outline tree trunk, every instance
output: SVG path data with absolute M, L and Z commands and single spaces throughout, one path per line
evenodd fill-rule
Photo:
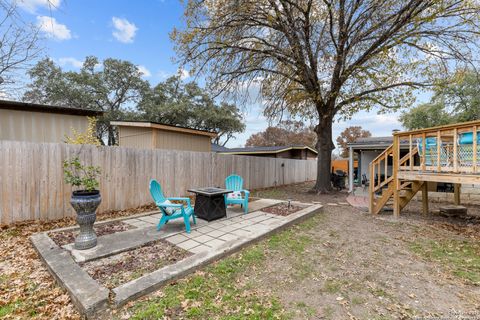
M 110 125 L 108 125 L 108 145 L 111 146 L 115 145 L 115 133 L 112 126 Z
M 316 148 L 318 152 L 317 165 L 317 176 L 316 183 L 314 189 L 317 193 L 327 193 L 332 190 L 331 181 L 331 164 L 332 152 L 335 147 L 332 140 L 332 131 L 333 117 L 321 117 L 320 123 L 316 126 L 315 131 L 317 135 L 317 139 Z

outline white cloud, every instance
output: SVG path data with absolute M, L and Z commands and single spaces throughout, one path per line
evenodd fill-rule
M 111 34 L 119 41 L 123 43 L 129 43 L 133 42 L 133 38 L 135 37 L 136 32 L 138 29 L 135 24 L 132 23 L 125 19 L 120 18 L 116 17 L 112 17 L 113 26 L 115 30 Z
M 71 38 L 71 32 L 66 25 L 58 23 L 55 18 L 47 16 L 37 16 L 37 24 L 42 32 L 46 33 L 48 36 L 57 40 L 67 40 Z
M 144 66 L 142 65 L 138 65 L 137 67 L 140 72 L 141 72 L 144 77 L 149 77 L 151 76 L 151 72 Z
M 36 12 L 37 8 L 44 7 L 42 8 L 47 8 L 50 10 L 55 10 L 60 6 L 61 0 L 17 0 L 17 3 L 19 7 L 23 8 L 23 9 L 32 13 Z
M 83 61 L 77 59 L 72 57 L 61 57 L 63 58 L 59 58 L 58 61 L 59 65 L 63 67 L 63 66 L 67 66 L 69 65 L 73 67 L 78 69 L 82 67 L 83 65 Z

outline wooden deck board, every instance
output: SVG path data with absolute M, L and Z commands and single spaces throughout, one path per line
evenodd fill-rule
M 475 184 L 480 184 L 480 175 L 476 174 L 448 173 L 422 172 L 416 171 L 399 171 L 397 175 L 400 180 L 419 181 L 437 182 L 452 183 Z

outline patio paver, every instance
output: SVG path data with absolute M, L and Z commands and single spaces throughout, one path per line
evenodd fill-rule
M 193 238 L 192 239 L 201 243 L 204 243 L 214 239 L 215 238 L 208 235 L 204 234 L 201 235 L 197 237 Z
M 238 229 L 231 232 L 234 233 L 232 234 L 242 237 L 248 236 L 247 237 L 251 235 L 251 232 L 250 232 L 246 230 L 241 229 Z
M 205 242 L 205 245 L 211 247 L 217 247 L 225 243 L 225 241 L 218 239 L 215 239 Z
M 173 244 L 178 244 L 185 241 L 189 240 L 189 238 L 184 235 L 180 234 L 178 234 L 171 237 L 166 238 L 166 240 Z
M 238 236 L 230 233 L 227 233 L 223 235 L 218 238 L 225 241 L 229 241 L 234 240 L 238 238 Z
M 183 249 L 188 250 L 200 245 L 201 243 L 198 242 L 191 239 L 189 239 L 185 241 L 178 244 L 176 245 L 179 247 Z
M 211 249 L 209 246 L 204 245 L 200 245 L 198 246 L 197 246 L 188 250 L 189 251 L 195 254 L 207 251 Z
M 204 233 L 208 233 L 215 230 L 215 229 L 208 226 L 204 226 L 206 227 L 202 227 L 198 229 L 199 232 Z
M 208 235 L 212 237 L 217 238 L 225 234 L 226 232 L 218 230 L 214 230 L 208 233 Z

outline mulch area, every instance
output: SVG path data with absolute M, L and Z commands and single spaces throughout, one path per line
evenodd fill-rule
M 261 211 L 281 216 L 287 216 L 291 214 L 301 210 L 305 208 L 306 207 L 290 204 L 289 206 L 288 203 L 280 203 L 280 204 L 265 208 L 261 210 Z
M 191 255 L 191 253 L 173 245 L 163 240 L 158 240 L 140 247 L 115 255 L 101 259 L 88 262 L 81 264 L 82 268 L 93 278 L 101 283 L 108 288 L 112 289 L 163 267 L 177 262 Z
M 49 222 L 27 221 L 7 226 L 0 227 L 0 308 L 2 312 L 0 319 L 27 319 L 31 318 L 44 319 L 80 319 L 81 317 L 71 302 L 69 295 L 55 283 L 54 279 L 43 265 L 31 243 L 29 238 L 32 234 L 75 225 L 75 218 L 71 217 Z M 128 210 L 104 212 L 96 217 L 98 221 L 133 215 L 156 210 L 156 206 L 152 204 Z
M 120 221 L 116 221 L 104 224 L 93 227 L 97 236 L 98 237 L 119 232 L 128 231 L 126 230 L 134 229 L 135 227 L 127 224 Z M 59 246 L 63 246 L 67 244 L 74 243 L 75 239 L 79 232 L 78 230 L 66 230 L 64 231 L 54 232 L 48 234 L 51 239 Z
M 422 222 L 434 228 L 446 230 L 454 233 L 474 239 L 480 239 L 480 206 L 470 205 L 466 205 L 468 214 L 467 216 L 449 217 L 442 216 L 439 212 L 439 208 L 446 205 L 445 203 L 431 202 L 429 204 L 430 213 L 427 215 L 422 214 L 422 203 L 419 201 L 411 201 L 402 211 L 401 215 L 402 219 L 409 220 L 413 222 Z

